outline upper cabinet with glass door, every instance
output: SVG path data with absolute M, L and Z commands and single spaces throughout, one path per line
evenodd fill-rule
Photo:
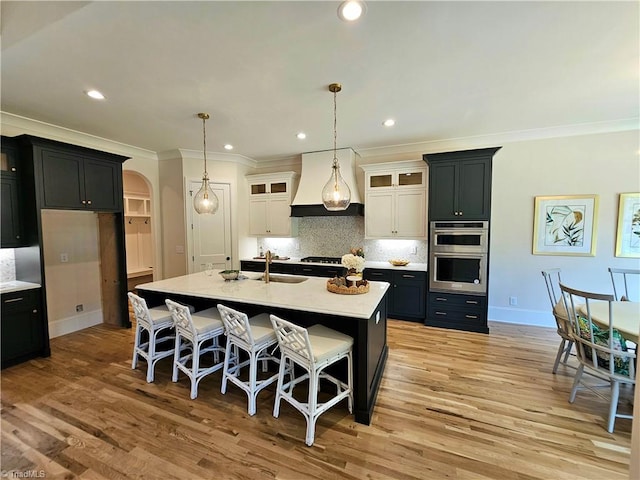
M 361 165 L 365 173 L 365 237 L 371 239 L 427 239 L 427 194 L 426 167 L 425 162 L 418 160 Z
M 279 172 L 281 173 L 251 175 L 247 176 L 249 191 L 249 235 L 269 237 L 289 237 L 297 235 L 297 218 L 292 218 L 290 206 L 296 189 L 299 176 L 296 172 Z

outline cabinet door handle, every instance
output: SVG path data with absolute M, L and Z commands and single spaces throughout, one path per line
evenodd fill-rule
M 466 300 L 465 303 L 470 304 L 472 304 L 477 305 L 478 303 L 478 301 Z
M 16 171 L 16 168 L 15 167 L 11 167 L 11 171 L 14 172 Z
M 369 274 L 372 276 L 381 276 L 384 274 L 376 272 L 373 272 Z
M 448 314 L 445 312 L 436 311 L 435 314 L 438 315 L 446 316 Z
M 21 301 L 25 300 L 24 299 L 23 297 L 16 297 L 18 298 L 8 299 L 3 302 L 6 303 L 11 303 Z
M 81 203 L 84 205 L 86 204 L 86 201 L 84 200 L 83 199 Z
M 435 300 L 438 301 L 446 302 L 447 300 L 446 298 L 440 297 L 436 297 Z
M 86 202 L 90 205 L 93 203 L 91 202 L 93 201 L 89 200 Z
M 475 315 L 465 315 L 465 318 L 472 319 L 476 319 L 479 317 Z
M 32 312 L 32 313 L 36 314 L 34 313 L 38 313 L 38 310 L 37 309 L 33 309 Z
M 404 277 L 402 278 L 415 278 L 415 276 L 414 275 L 406 274 L 401 275 Z

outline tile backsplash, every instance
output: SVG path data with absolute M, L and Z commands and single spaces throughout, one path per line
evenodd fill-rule
M 15 262 L 14 249 L 0 249 L 0 282 L 7 282 L 16 280 L 15 271 Z
M 427 263 L 427 242 L 423 240 L 364 240 L 364 217 L 358 216 L 336 217 L 303 217 L 299 219 L 298 236 L 293 238 L 260 238 L 257 244 L 265 250 L 275 251 L 278 255 L 299 258 L 307 256 L 324 256 L 339 257 L 349 252 L 352 247 L 363 247 L 365 251 L 365 259 L 372 261 L 386 261 L 393 258 L 405 258 L 413 262 L 422 263 Z

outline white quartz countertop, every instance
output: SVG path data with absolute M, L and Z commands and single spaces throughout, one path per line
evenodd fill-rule
M 42 286 L 40 284 L 22 281 L 14 280 L 15 281 L 0 282 L 0 293 L 8 293 L 39 288 Z
M 226 281 L 217 273 L 221 270 L 214 270 L 210 277 L 203 272 L 137 285 L 136 289 L 171 294 L 176 294 L 215 299 L 222 301 L 233 301 L 250 304 L 285 308 L 295 310 L 365 319 L 371 317 L 389 286 L 386 282 L 371 281 L 369 293 L 353 295 L 342 295 L 329 292 L 326 288 L 327 278 L 286 275 L 276 274 L 282 277 L 307 278 L 302 283 L 266 283 L 259 279 L 263 273 L 253 272 L 240 272 L 244 279 Z
M 411 262 L 406 266 L 394 266 L 387 261 L 365 261 L 365 268 L 387 269 L 392 270 L 399 270 L 428 271 L 428 264 L 424 263 L 415 263 Z M 301 258 L 291 258 L 286 260 L 280 259 L 275 259 L 271 262 L 292 263 L 307 265 L 319 265 L 323 266 L 342 265 L 338 264 L 334 264 L 310 262 L 301 262 Z M 241 261 L 248 261 L 265 262 L 264 258 L 246 258 Z

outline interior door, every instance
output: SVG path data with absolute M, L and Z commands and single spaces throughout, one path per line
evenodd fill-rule
M 187 207 L 187 219 L 192 228 L 188 231 L 190 252 L 189 273 L 193 273 L 205 270 L 207 264 L 212 264 L 214 269 L 226 269 L 231 268 L 231 234 L 230 211 L 230 189 L 228 184 L 210 184 L 219 201 L 218 211 L 212 215 L 205 214 L 201 215 L 196 213 L 193 207 L 193 198 L 202 184 L 198 181 L 190 181 L 189 186 L 189 203 Z

